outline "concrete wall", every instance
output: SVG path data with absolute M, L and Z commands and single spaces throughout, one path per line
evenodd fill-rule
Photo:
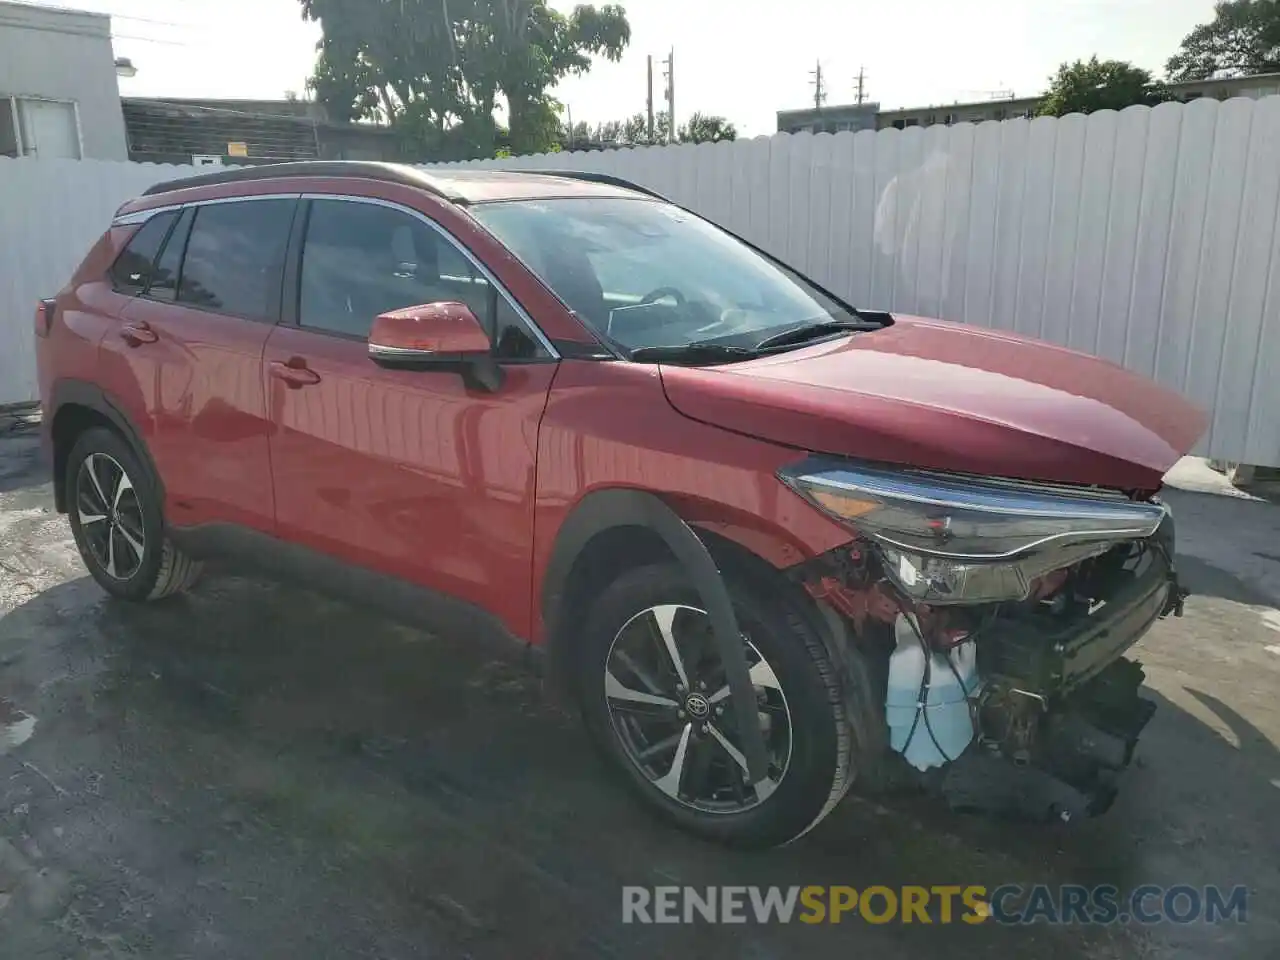
M 75 101 L 77 105 L 83 155 L 87 159 L 127 159 L 126 140 L 110 36 L 110 18 L 103 15 L 0 2 L 0 98 L 15 96 Z
M 533 156 L 478 164 L 506 168 L 578 169 L 610 173 L 642 183 L 707 216 L 802 269 L 855 305 L 939 317 L 1030 335 L 1107 358 L 1176 389 L 1212 413 L 1211 429 L 1197 452 L 1229 461 L 1280 466 L 1280 259 L 1280 96 L 1258 100 L 1208 100 L 1078 116 L 860 133 L 779 135 L 736 142 Z M 152 183 L 195 170 L 119 163 L 0 161 L 0 404 L 35 398 L 31 321 L 35 301 L 58 290 L 119 203 Z

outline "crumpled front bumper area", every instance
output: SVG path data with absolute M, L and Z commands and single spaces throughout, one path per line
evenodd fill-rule
M 1139 736 L 1155 711 L 1155 703 L 1138 695 L 1145 674 L 1139 664 L 1123 658 L 1113 661 L 1086 684 L 1045 713 L 1031 756 L 1017 760 L 977 743 L 947 767 L 940 788 L 952 809 L 1033 821 L 1070 820 L 1106 812 L 1117 794 L 1116 778 L 1130 763 Z
M 952 808 L 1021 819 L 1067 821 L 1107 811 L 1116 796 L 1118 775 L 1130 764 L 1138 738 L 1156 710 L 1155 704 L 1139 695 L 1145 674 L 1139 664 L 1122 656 L 1161 616 L 1179 612 L 1184 591 L 1178 583 L 1169 552 L 1152 546 L 1134 575 L 1115 589 L 1098 611 L 1056 632 L 1039 632 L 1024 624 L 1011 623 L 1007 629 L 1027 631 L 1023 638 L 988 636 L 978 650 L 991 695 L 999 697 L 998 711 L 1022 711 L 1014 719 L 1026 729 L 1016 750 L 985 736 L 945 769 L 940 789 Z M 992 724 L 984 706 L 979 712 L 983 727 L 1007 725 L 1010 716 L 1001 716 Z

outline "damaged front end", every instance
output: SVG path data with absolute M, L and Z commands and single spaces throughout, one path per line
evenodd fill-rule
M 1136 741 L 1155 708 L 1139 695 L 1142 667 L 1122 657 L 1157 618 L 1180 613 L 1184 596 L 1173 564 L 1173 521 L 1167 507 L 1152 497 L 1109 490 L 888 469 L 813 457 L 781 473 L 781 479 L 820 509 L 845 522 L 859 535 L 855 541 L 794 571 L 812 595 L 823 599 L 853 623 L 873 662 L 880 668 L 890 746 L 921 781 L 938 789 L 953 808 L 1021 818 L 1068 820 L 1105 811 L 1115 796 L 1115 776 L 1130 763 Z

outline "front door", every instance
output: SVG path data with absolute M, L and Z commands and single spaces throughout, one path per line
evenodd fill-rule
M 417 212 L 377 203 L 337 198 L 309 200 L 297 295 L 296 325 L 282 324 L 271 333 L 264 356 L 264 375 L 273 430 L 270 445 L 279 535 L 343 559 L 447 593 L 495 614 L 516 636 L 528 636 L 537 430 L 557 364 L 538 334 L 483 271 L 439 227 Z M 386 370 L 367 358 L 367 337 L 373 318 L 384 311 L 442 300 L 466 301 L 487 327 L 506 376 L 495 393 L 469 387 L 456 371 Z

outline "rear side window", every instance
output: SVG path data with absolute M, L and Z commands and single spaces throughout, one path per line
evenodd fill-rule
M 140 294 L 146 287 L 151 277 L 154 260 L 172 225 L 179 215 L 175 210 L 157 214 L 145 222 L 133 235 L 111 269 L 110 274 L 113 286 L 119 293 Z
M 188 207 L 184 212 L 181 219 L 171 232 L 155 265 L 146 295 L 152 298 L 171 301 L 175 299 L 179 274 L 187 238 L 196 210 Z
M 287 243 L 296 202 L 291 199 L 271 199 L 209 204 L 199 207 L 188 239 L 178 287 L 177 302 L 251 320 L 274 322 L 278 316 L 280 287 Z

